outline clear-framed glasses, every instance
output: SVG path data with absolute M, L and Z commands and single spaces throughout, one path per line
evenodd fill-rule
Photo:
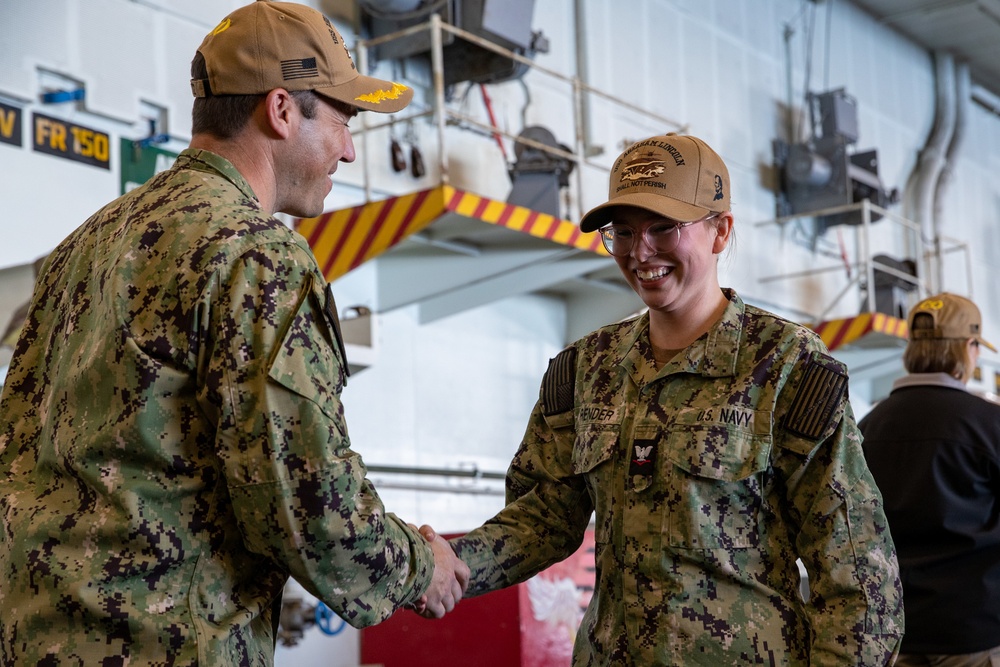
M 650 249 L 657 253 L 668 253 L 677 247 L 681 234 L 681 228 L 697 223 L 709 220 L 719 214 L 714 212 L 708 216 L 693 221 L 679 222 L 666 219 L 649 225 L 644 231 L 640 232 L 627 225 L 621 224 L 617 225 L 613 222 L 599 230 L 604 247 L 612 256 L 619 257 L 627 256 L 632 250 L 638 238 L 643 238 Z

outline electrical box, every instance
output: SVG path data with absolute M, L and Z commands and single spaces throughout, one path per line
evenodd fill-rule
M 828 93 L 816 96 L 814 109 L 819 113 L 818 120 L 814 120 L 814 124 L 818 124 L 822 132 L 822 138 L 838 137 L 848 144 L 854 144 L 859 138 L 856 100 L 845 93 L 842 88 Z
M 559 218 L 561 217 L 560 195 L 561 189 L 569 186 L 569 175 L 576 164 L 566 158 L 519 141 L 515 147 L 516 162 L 509 167 L 508 172 L 513 186 L 507 198 L 508 203 L 524 207 Z M 528 139 L 547 147 L 572 153 L 572 148 L 558 142 L 551 131 L 541 126 L 529 126 L 518 135 L 518 139 Z
M 876 254 L 872 258 L 876 263 L 873 268 L 874 280 L 874 308 L 876 312 L 882 312 L 903 320 L 907 319 L 910 306 L 910 294 L 918 287 L 916 262 L 912 259 L 897 259 L 885 254 Z M 881 265 L 889 268 L 903 275 L 898 275 L 882 270 Z M 861 312 L 868 310 L 866 300 L 862 305 Z M 901 276 L 908 276 L 908 279 Z
M 531 29 L 535 0 L 440 0 L 428 3 L 419 3 L 405 11 L 394 9 L 401 0 L 358 0 L 362 21 L 373 39 L 427 22 L 432 13 L 438 13 L 444 22 L 471 33 L 500 47 L 526 57 L 548 50 L 548 44 L 542 34 Z M 442 35 L 445 86 L 465 81 L 492 83 L 518 78 L 526 72 L 528 66 L 446 31 Z M 372 55 L 377 59 L 418 58 L 430 62 L 431 38 L 429 30 L 418 32 L 377 45 Z
M 809 94 L 808 109 L 811 125 L 811 136 L 807 142 L 790 144 L 777 140 L 773 143 L 774 159 L 779 175 L 780 188 L 777 213 L 779 217 L 812 212 L 857 203 L 866 199 L 883 209 L 898 201 L 898 191 L 884 189 L 878 174 L 878 158 L 875 149 L 852 153 L 850 148 L 859 138 L 856 100 L 841 89 L 819 94 Z M 857 210 L 816 216 L 816 235 L 822 234 L 827 228 L 840 224 L 857 225 L 863 222 L 862 213 Z M 881 214 L 873 212 L 870 219 L 874 222 L 882 218 Z

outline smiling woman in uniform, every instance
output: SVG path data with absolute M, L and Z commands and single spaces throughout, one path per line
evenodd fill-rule
M 860 436 L 847 399 L 847 368 L 829 356 L 820 339 L 805 328 L 744 303 L 734 290 L 720 288 L 716 260 L 730 243 L 734 227 L 727 167 L 715 151 L 694 136 L 664 135 L 629 146 L 612 166 L 608 201 L 586 213 L 580 230 L 597 233 L 647 310 L 639 317 L 600 328 L 572 344 L 551 361 L 525 434 L 507 475 L 507 506 L 485 524 L 451 543 L 472 571 L 467 595 L 478 595 L 523 581 L 576 551 L 593 516 L 596 538 L 596 586 L 576 639 L 573 665 L 890 664 L 902 633 L 901 593 L 896 558 L 878 492 L 862 457 Z M 801 559 L 811 581 L 809 599 L 800 596 L 796 559 Z

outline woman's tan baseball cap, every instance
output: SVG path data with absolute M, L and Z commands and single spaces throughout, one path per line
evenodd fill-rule
M 624 151 L 614 163 L 610 177 L 609 200 L 591 210 L 581 218 L 580 231 L 592 232 L 611 222 L 615 207 L 628 206 L 641 208 L 665 217 L 684 222 L 697 220 L 713 213 L 728 211 L 730 207 L 730 185 L 727 167 L 719 155 L 701 139 L 693 136 L 672 133 L 653 137 L 633 144 Z
M 998 349 L 981 337 L 981 315 L 977 306 L 969 299 L 950 293 L 941 293 L 922 300 L 909 312 L 908 323 L 911 339 L 951 339 L 964 340 L 972 338 L 995 353 Z M 933 320 L 933 328 L 914 330 L 913 325 L 915 317 L 920 314 L 929 315 Z
M 388 113 L 399 111 L 412 100 L 413 90 L 405 85 L 362 75 L 358 72 L 342 37 L 330 21 L 319 11 L 298 3 L 259 0 L 232 12 L 206 36 L 198 50 L 205 57 L 208 79 L 192 79 L 191 84 L 194 96 L 265 94 L 278 87 L 291 91 L 310 90 L 360 109 Z

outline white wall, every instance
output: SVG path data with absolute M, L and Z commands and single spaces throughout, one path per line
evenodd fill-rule
M 810 85 L 813 92 L 843 87 L 859 101 L 860 148 L 878 148 L 882 181 L 903 188 L 933 121 L 934 81 L 930 55 L 843 0 L 628 0 L 628 11 L 608 0 L 585 0 L 589 30 L 585 48 L 592 84 L 685 125 L 720 151 L 731 170 L 738 249 L 722 266 L 723 279 L 749 299 L 800 316 L 819 313 L 848 282 L 842 270 L 797 281 L 761 282 L 761 278 L 837 262 L 807 247 L 793 228 L 758 227 L 754 223 L 775 217 L 771 140 L 787 137 L 784 113 L 790 79 L 793 107 L 801 107 L 806 76 L 806 15 L 816 12 Z M 424 327 L 408 308 L 380 315 L 378 362 L 350 380 L 344 395 L 352 442 L 369 463 L 504 469 L 516 447 L 548 358 L 560 349 L 565 313 L 553 299 L 532 296 L 507 299 Z M 188 65 L 195 47 L 236 0 L 0 0 L 0 99 L 108 131 L 115 148 L 118 136 L 143 137 L 139 99 L 167 108 L 172 135 L 189 135 Z M 22 149 L 0 143 L 1 268 L 32 262 L 118 192 L 118 174 L 31 152 L 28 128 Z M 986 336 L 1000 343 L 1000 290 L 991 271 L 1000 243 L 996 222 L 1000 213 L 1000 118 L 973 105 L 968 135 L 946 198 L 943 226 L 972 247 L 973 295 L 984 311 Z M 470 529 L 500 507 L 497 494 L 435 493 L 393 488 L 399 477 L 373 474 L 388 508 L 415 523 L 428 522 L 445 531 Z M 491 139 L 454 132 L 449 137 L 452 182 L 479 194 L 503 199 L 509 186 L 501 156 Z M 569 146 L 573 144 L 570 90 L 533 71 L 526 76 L 531 104 L 523 111 L 528 124 L 544 124 Z M 571 76 L 575 71 L 572 0 L 538 1 L 533 24 L 551 39 L 552 52 L 539 55 L 536 62 Z M 598 101 L 594 103 L 593 142 L 607 148 L 597 161 L 609 165 L 626 140 L 676 128 L 650 123 Z M 278 664 L 352 666 L 357 658 L 355 632 L 328 639 L 313 631 L 299 648 L 278 650 Z M 384 137 L 369 137 L 376 187 L 393 193 L 425 187 L 436 181 L 433 131 L 417 124 L 430 174 L 420 181 L 388 171 Z M 38 67 L 55 70 L 88 84 L 87 110 L 38 104 Z M 377 312 L 377 273 L 370 264 L 336 282 L 340 306 L 365 304 Z M 519 132 L 525 92 L 519 81 L 489 86 L 501 126 Z M 356 163 L 337 172 L 341 183 L 327 202 L 330 209 L 361 201 L 362 167 Z M 572 192 L 569 211 L 599 203 L 606 192 L 606 174 L 587 171 L 583 196 Z M 884 221 L 873 229 L 880 250 L 891 253 L 900 246 L 899 235 Z M 945 289 L 968 292 L 963 271 L 949 271 Z M 473 90 L 462 110 L 486 121 L 481 101 Z M 833 314 L 845 316 L 858 312 L 853 293 Z M 820 250 L 836 250 L 835 230 L 820 242 Z M 842 230 L 847 247 L 853 250 L 854 230 Z M 786 61 L 785 27 L 793 32 Z M 380 74 L 391 78 L 394 71 L 382 63 Z

